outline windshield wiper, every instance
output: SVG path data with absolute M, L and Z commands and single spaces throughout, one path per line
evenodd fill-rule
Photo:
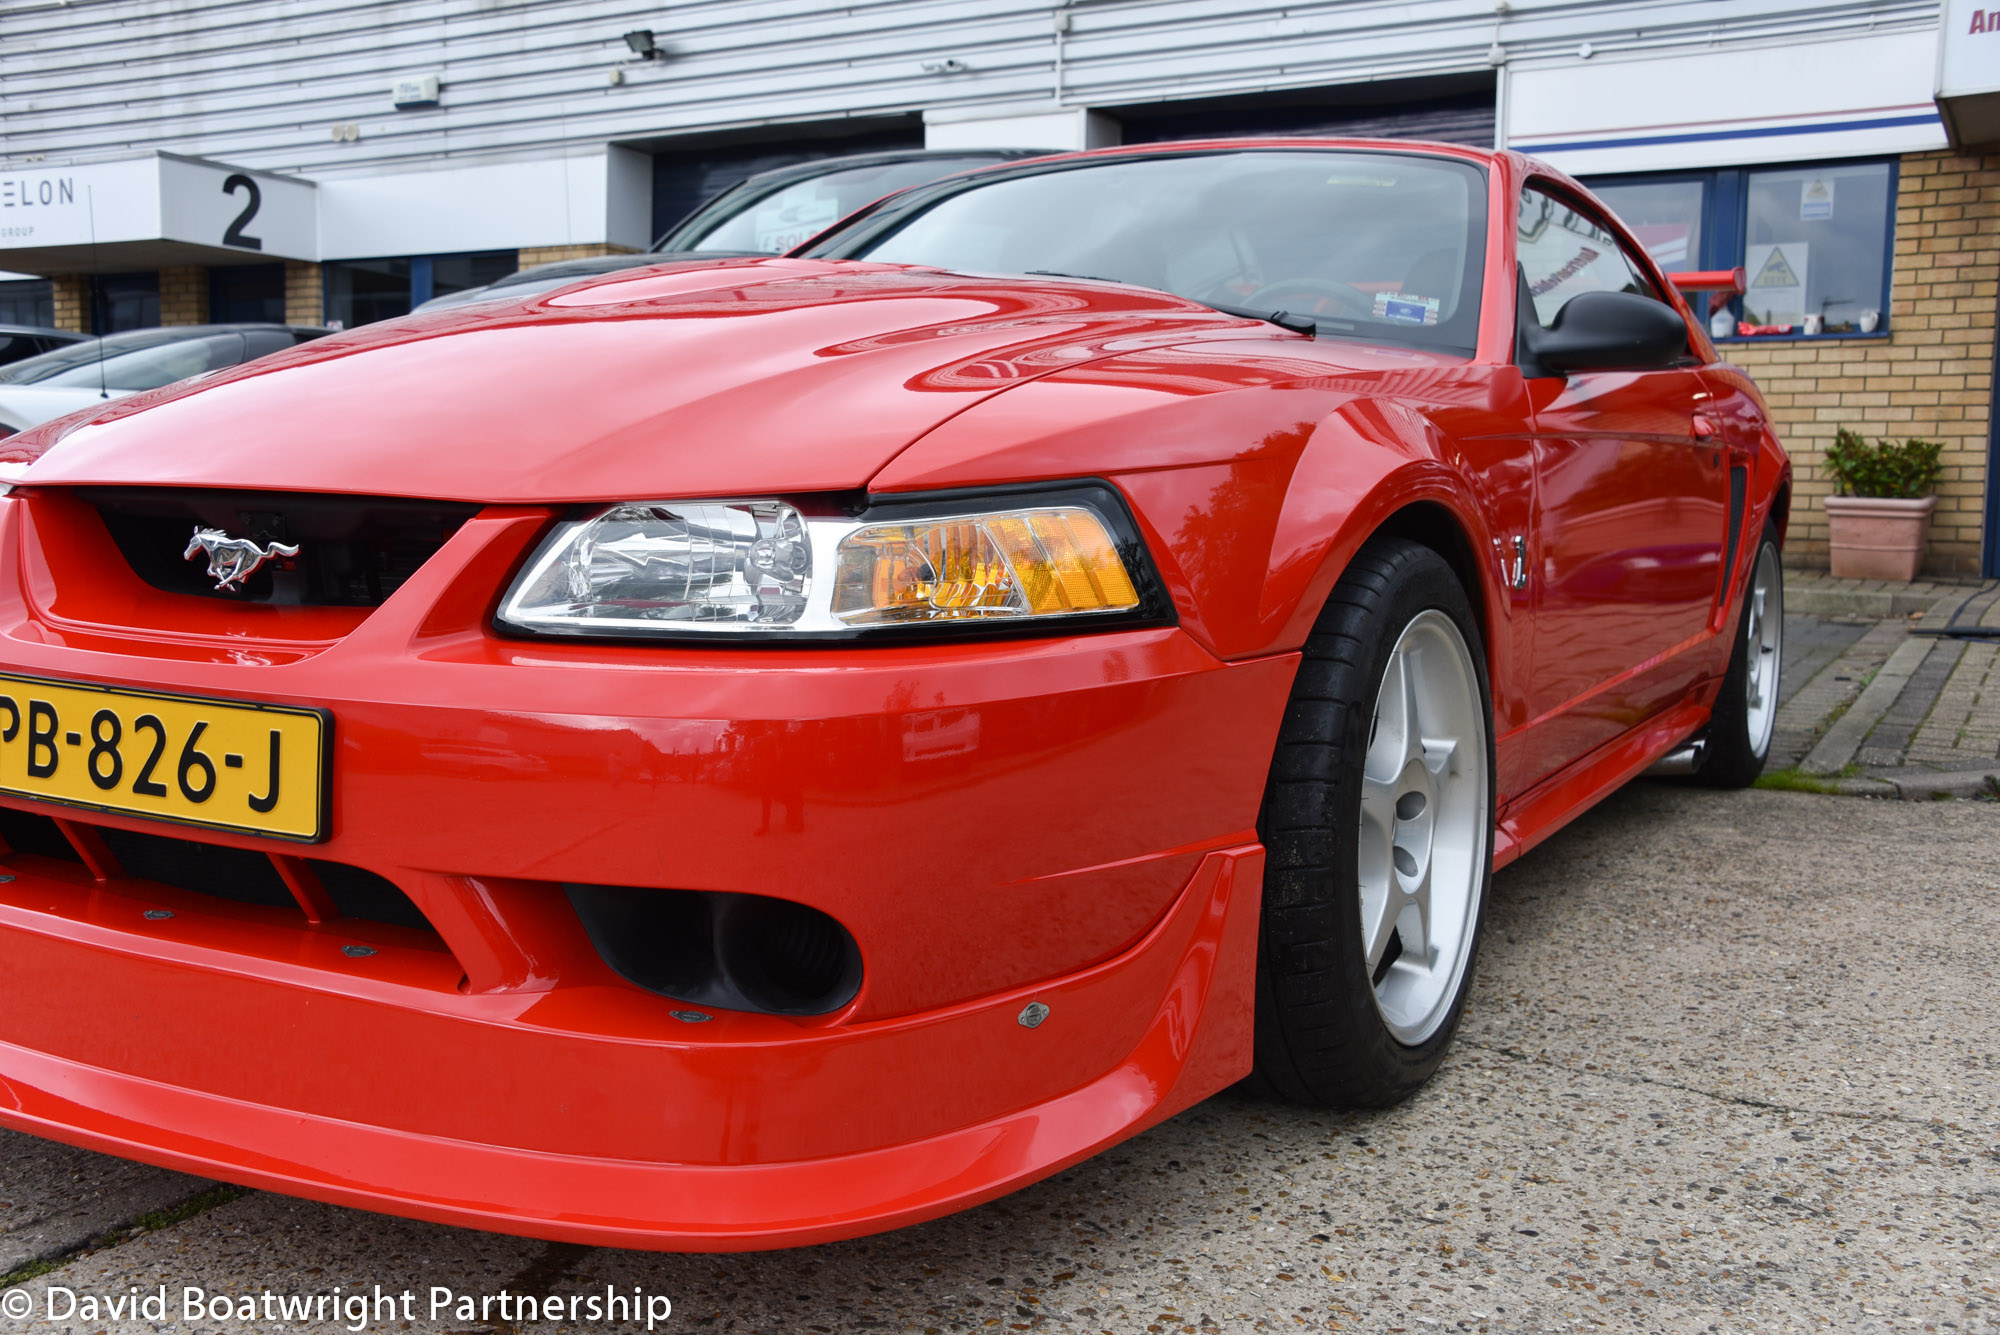
M 1317 324 L 1312 317 L 1296 315 L 1284 310 L 1262 311 L 1188 297 L 1187 299 L 1222 313 L 1267 322 L 1290 331 L 1311 335 L 1316 334 Z M 1067 272 L 1037 269 L 1024 271 L 1033 276 L 1047 276 L 1137 286 L 1122 280 Z
M 1205 301 L 1200 303 L 1222 313 L 1268 322 L 1286 330 L 1311 335 L 1316 334 L 1317 322 L 1312 317 L 1297 315 L 1285 310 L 1262 311 L 1214 302 Z
M 1125 280 L 1092 275 L 1042 269 L 1032 269 L 1023 272 L 1032 276 L 1047 276 L 1088 281 L 1111 283 L 1126 286 L 1138 286 Z

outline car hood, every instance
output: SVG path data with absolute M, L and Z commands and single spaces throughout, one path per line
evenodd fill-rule
M 888 265 L 764 259 L 651 268 L 512 303 L 421 314 L 345 332 L 189 383 L 143 394 L 8 440 L 0 448 L 5 480 L 31 484 L 162 485 L 377 494 L 521 504 L 862 488 L 893 456 L 940 423 L 1012 385 L 1137 346 L 1268 329 L 1159 292 L 1103 284 L 974 277 Z
M 76 411 L 103 403 L 106 398 L 119 399 L 132 392 L 115 388 L 102 392 L 96 387 L 13 385 L 0 384 L 0 422 L 16 430 L 22 430 Z

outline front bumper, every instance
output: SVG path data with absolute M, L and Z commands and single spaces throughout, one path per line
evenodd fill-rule
M 1261 849 L 1211 853 L 1171 914 L 1132 951 L 1077 975 L 940 1013 L 777 1038 L 749 1017 L 721 1017 L 694 1041 L 635 1040 L 536 1023 L 543 1003 L 443 1001 L 422 961 L 388 959 L 383 978 L 344 979 L 310 951 L 292 968 L 245 971 L 229 926 L 178 913 L 171 934 L 133 930 L 141 905 L 67 886 L 24 875 L 0 906 L 0 934 L 9 958 L 0 1010 L 14 1019 L 0 1048 L 0 1125 L 183 1170 L 328 1201 L 442 1222 L 586 1243 L 679 1250 L 732 1250 L 823 1242 L 920 1221 L 989 1199 L 1055 1171 L 1183 1108 L 1247 1073 Z M 758 1132 L 787 1121 L 869 1121 L 892 1131 L 882 1147 L 823 1157 L 766 1162 L 755 1150 Z M 578 1153 L 563 1153 L 412 1129 L 498 1100 L 509 1117 L 580 1126 Z M 686 1114 L 736 1110 L 745 1142 L 729 1162 L 672 1162 Z M 1081 1076 L 1081 1084 L 1016 1108 L 1014 1094 Z M 938 1119 L 956 1128 L 899 1140 L 892 1128 Z M 1050 1016 L 1032 1031 L 1016 1019 L 1029 1000 L 1049 1006 Z
M 18 851 L 7 856 L 0 927 L 0 1124 L 157 1163 L 365 1208 L 576 1241 L 690 1250 L 792 1245 L 855 1235 L 945 1213 L 1032 1181 L 1199 1099 L 1248 1072 L 1260 853 L 1253 823 L 1294 660 L 1222 664 L 1172 628 L 1043 641 L 865 650 L 642 649 L 497 640 L 484 627 L 493 589 L 543 522 L 534 514 L 494 512 L 468 523 L 404 588 L 351 626 L 298 617 L 257 639 L 202 622 L 229 613 L 119 587 L 117 570 L 83 584 L 44 563 L 32 512 L 0 501 L 0 667 L 28 674 L 323 706 L 333 711 L 332 836 L 311 854 L 386 876 L 420 908 L 433 933 L 343 917 L 327 922 Z M 560 888 L 576 883 L 775 894 L 828 912 L 852 931 L 865 961 L 861 992 L 836 1014 L 806 1019 L 723 1011 L 698 1026 L 604 966 Z M 6 800 L 0 804 L 120 831 L 181 834 L 144 821 Z M 247 836 L 202 834 L 207 843 L 289 855 L 300 850 Z M 1017 1021 L 1030 1000 L 1051 1008 L 1038 1028 Z

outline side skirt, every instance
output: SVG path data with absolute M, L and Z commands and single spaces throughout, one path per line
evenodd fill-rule
M 1645 723 L 1556 773 L 1510 803 L 1496 830 L 1494 868 L 1504 867 L 1544 840 L 1613 791 L 1679 747 L 1709 721 L 1710 705 L 1688 701 Z

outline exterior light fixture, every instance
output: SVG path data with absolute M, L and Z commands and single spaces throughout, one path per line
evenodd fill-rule
M 660 60 L 664 54 L 657 45 L 653 30 L 641 29 L 623 33 L 623 39 L 635 58 L 642 60 Z

